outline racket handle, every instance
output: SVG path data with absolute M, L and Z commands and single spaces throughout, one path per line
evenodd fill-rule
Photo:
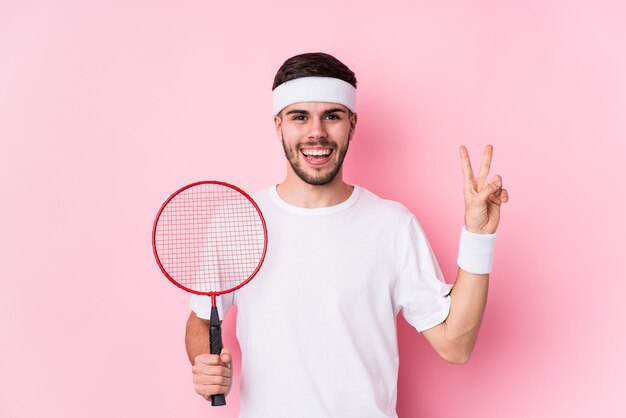
M 220 354 L 223 347 L 222 342 L 221 327 L 217 307 L 213 306 L 211 309 L 210 324 L 210 354 Z M 211 396 L 211 402 L 212 406 L 221 406 L 226 405 L 225 394 L 217 394 Z

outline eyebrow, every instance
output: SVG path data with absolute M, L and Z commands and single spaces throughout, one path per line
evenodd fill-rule
M 305 110 L 299 109 L 293 109 L 289 111 L 284 115 L 297 114 L 309 115 L 309 112 Z M 323 112 L 323 115 L 327 115 L 331 113 L 341 112 L 346 113 L 344 109 L 338 108 L 332 108 Z

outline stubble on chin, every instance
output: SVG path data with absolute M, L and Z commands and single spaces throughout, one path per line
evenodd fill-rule
M 349 140 L 346 144 L 346 148 L 342 149 L 335 147 L 335 151 L 339 153 L 339 159 L 333 168 L 325 174 L 320 174 L 316 176 L 312 176 L 309 172 L 305 171 L 298 160 L 299 155 L 299 151 L 290 149 L 285 144 L 284 138 L 281 132 L 281 140 L 285 156 L 287 159 L 293 170 L 299 178 L 309 185 L 320 186 L 330 183 L 337 175 L 342 167 L 343 161 L 347 152 L 349 144 Z M 327 141 L 326 143 L 322 143 L 322 145 L 330 145 Z

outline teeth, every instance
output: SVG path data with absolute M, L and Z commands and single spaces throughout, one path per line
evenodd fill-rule
M 309 156 L 323 156 L 328 155 L 332 152 L 331 151 L 330 149 L 307 149 L 302 151 L 303 154 Z

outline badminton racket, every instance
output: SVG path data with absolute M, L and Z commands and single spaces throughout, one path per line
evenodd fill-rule
M 171 195 L 162 205 L 154 222 L 152 237 L 153 251 L 158 265 L 163 273 L 172 283 L 188 292 L 211 297 L 210 333 L 210 354 L 221 354 L 222 340 L 220 320 L 216 305 L 216 297 L 236 290 L 248 283 L 258 272 L 263 262 L 267 247 L 267 231 L 264 218 L 258 206 L 250 196 L 236 186 L 218 181 L 201 181 L 184 186 Z M 211 395 L 212 406 L 226 405 L 225 394 Z

